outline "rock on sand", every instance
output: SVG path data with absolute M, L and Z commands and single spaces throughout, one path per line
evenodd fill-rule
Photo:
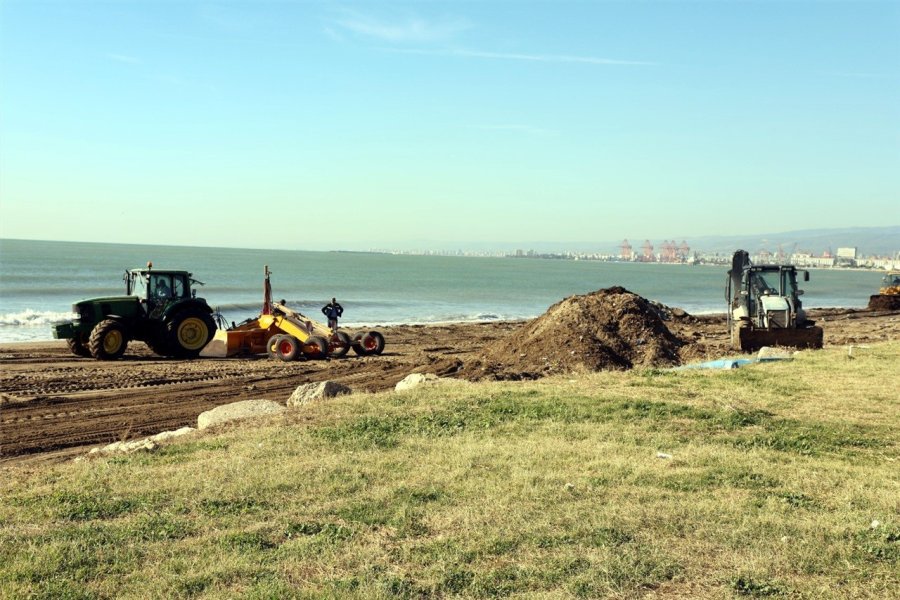
M 292 408 L 298 407 L 310 402 L 347 394 L 352 392 L 351 388 L 333 381 L 323 381 L 325 382 L 303 384 L 297 387 L 287 401 L 287 407 Z
M 198 416 L 198 429 L 203 430 L 216 425 L 231 421 L 270 415 L 278 414 L 287 410 L 284 406 L 274 401 L 263 399 L 254 399 L 223 405 L 202 413 Z

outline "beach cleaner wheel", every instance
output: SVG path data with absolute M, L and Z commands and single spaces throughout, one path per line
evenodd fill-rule
M 319 336 L 311 336 L 302 347 L 303 354 L 308 358 L 313 359 L 323 359 L 328 356 L 329 344 L 325 339 Z
M 276 351 L 277 357 L 283 361 L 292 361 L 296 360 L 302 355 L 300 342 L 296 337 L 288 335 L 281 336 L 276 345 Z
M 349 351 L 352 343 L 349 335 L 341 331 L 338 331 L 332 335 L 329 341 L 329 355 L 338 358 L 345 356 Z

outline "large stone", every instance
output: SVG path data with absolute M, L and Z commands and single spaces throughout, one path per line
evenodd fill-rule
M 757 352 L 757 360 L 761 362 L 784 360 L 792 360 L 794 352 L 782 347 L 776 347 L 764 346 Z
M 323 382 L 303 384 L 297 387 L 288 399 L 287 404 L 288 408 L 295 408 L 311 402 L 352 393 L 351 388 L 333 381 L 323 381 Z
M 202 413 L 198 416 L 198 429 L 203 430 L 213 426 L 232 421 L 278 414 L 287 410 L 284 406 L 274 401 L 263 399 L 254 399 L 223 405 Z
M 136 440 L 116 442 L 103 447 L 95 447 L 89 451 L 89 455 L 93 455 L 126 454 L 138 451 L 146 451 L 150 452 L 154 451 L 159 447 L 159 443 L 194 432 L 197 429 L 186 426 L 177 430 L 169 431 L 165 431 L 150 437 Z
M 412 373 L 396 384 L 395 391 L 403 391 L 422 386 L 430 386 L 437 385 L 449 382 L 457 381 L 449 378 L 442 378 L 430 373 Z
M 159 445 L 154 441 L 148 438 L 136 440 L 116 442 L 103 447 L 93 448 L 88 455 L 101 454 L 107 455 L 110 454 L 127 454 L 139 451 L 153 451 L 157 449 Z
M 175 430 L 164 431 L 158 434 L 149 437 L 148 439 L 155 442 L 162 442 L 177 437 L 183 436 L 196 431 L 196 428 L 186 426 Z

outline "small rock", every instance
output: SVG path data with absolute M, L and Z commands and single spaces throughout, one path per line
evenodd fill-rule
M 656 455 L 657 458 L 664 459 L 671 459 L 674 457 L 670 454 L 660 452 L 659 451 Z
M 871 522 L 870 527 L 871 530 L 877 529 L 880 525 L 880 521 L 879 521 L 876 519 Z
M 793 358 L 793 353 L 790 351 L 783 348 L 764 346 L 757 352 L 757 359 L 761 361 L 790 360 Z
M 424 385 L 428 386 L 437 385 L 453 380 L 449 378 L 442 378 L 430 373 L 425 374 L 421 373 L 412 373 L 397 383 L 395 387 L 395 391 L 403 391 Z
M 156 442 L 148 438 L 137 440 L 116 442 L 103 447 L 92 449 L 88 454 L 126 454 L 141 451 L 155 451 L 159 446 Z
M 297 387 L 288 399 L 287 404 L 288 408 L 294 408 L 315 401 L 352 393 L 351 388 L 339 383 L 330 380 L 322 382 L 303 384 Z

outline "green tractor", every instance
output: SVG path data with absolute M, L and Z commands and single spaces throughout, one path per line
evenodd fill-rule
M 192 284 L 204 285 L 193 279 L 191 273 L 184 271 L 154 270 L 149 262 L 147 268 L 125 271 L 126 295 L 88 299 L 73 305 L 73 312 L 78 315 L 76 320 L 55 325 L 53 332 L 55 339 L 66 339 L 70 349 L 75 355 L 103 360 L 119 359 L 124 353 L 129 341 L 142 341 L 157 355 L 184 358 L 195 358 L 212 338 L 217 328 L 211 309 L 204 299 L 196 297 Z

